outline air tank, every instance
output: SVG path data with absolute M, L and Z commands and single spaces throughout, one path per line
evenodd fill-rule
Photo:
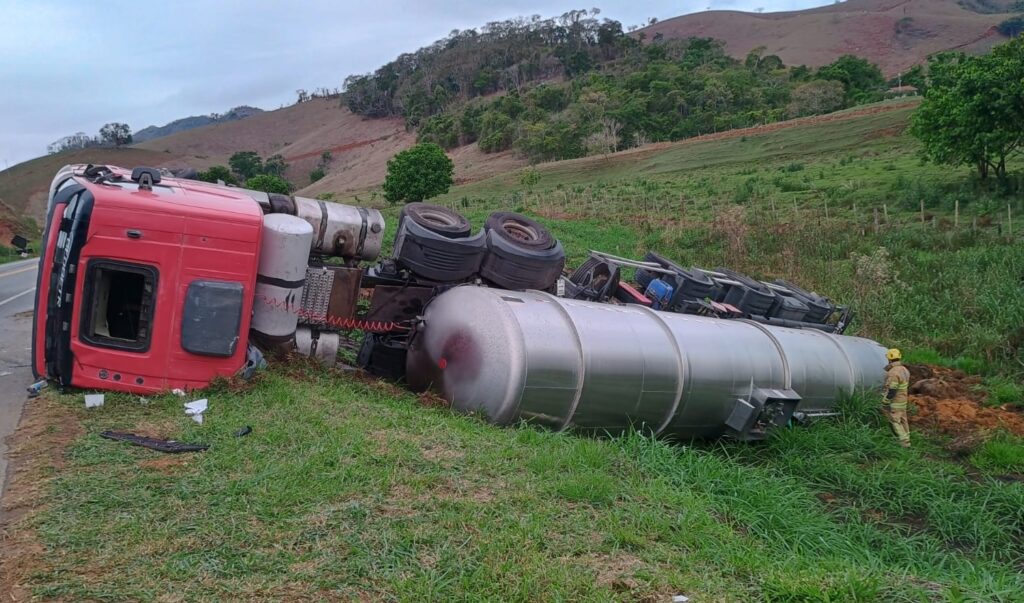
M 413 389 L 433 389 L 460 411 L 480 413 L 493 423 L 506 425 L 525 420 L 560 430 L 571 429 L 615 434 L 631 428 L 682 439 L 731 436 L 746 440 L 761 439 L 770 428 L 800 417 L 833 414 L 837 401 L 854 390 L 879 387 L 884 375 L 885 349 L 874 341 L 813 330 L 768 326 L 744 320 L 730 320 L 654 311 L 638 305 L 612 305 L 566 299 L 535 291 L 513 292 L 465 285 L 440 295 L 427 306 L 421 327 L 410 342 L 406 376 Z
M 295 339 L 296 351 L 301 355 L 316 359 L 327 366 L 334 366 L 337 362 L 337 355 L 340 345 L 340 334 L 336 332 L 323 331 L 307 326 L 299 326 L 295 332 Z
M 383 239 L 385 223 L 382 214 L 376 209 L 355 206 L 301 197 L 294 197 L 295 215 L 311 224 L 315 232 L 311 245 L 311 250 L 316 253 L 349 259 L 371 261 L 379 255 Z
M 254 311 L 251 328 L 263 345 L 273 346 L 292 339 L 297 328 L 310 247 L 313 236 L 313 227 L 303 219 L 285 214 L 264 215 L 262 239 L 255 291 Z

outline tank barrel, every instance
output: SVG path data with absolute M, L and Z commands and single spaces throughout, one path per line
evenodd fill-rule
M 786 424 L 794 416 L 819 416 L 832 413 L 838 401 L 856 390 L 879 387 L 884 373 L 884 348 L 873 341 L 810 329 L 797 329 L 736 319 L 729 320 L 656 311 L 637 305 L 612 305 L 560 298 L 538 291 L 520 292 L 465 286 L 441 294 L 426 308 L 423 325 L 411 341 L 406 370 L 409 383 L 416 390 L 433 389 L 459 410 L 482 413 L 489 421 L 503 425 L 525 420 L 553 428 L 618 433 L 634 428 L 658 435 L 685 439 L 730 436 L 746 440 L 762 439 L 772 427 Z

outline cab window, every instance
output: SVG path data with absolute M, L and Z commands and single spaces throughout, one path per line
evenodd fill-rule
M 145 351 L 149 349 L 158 275 L 156 267 L 108 260 L 92 260 L 88 265 L 84 290 L 85 303 L 82 314 L 81 338 L 92 345 L 132 351 Z

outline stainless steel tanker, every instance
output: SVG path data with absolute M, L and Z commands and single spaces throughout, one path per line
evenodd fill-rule
M 494 424 L 507 425 L 524 419 L 554 428 L 619 433 L 632 427 L 660 435 L 681 438 L 713 438 L 728 434 L 744 440 L 759 439 L 773 426 L 786 424 L 790 419 L 832 413 L 839 398 L 856 390 L 882 385 L 886 350 L 875 341 L 814 330 L 768 326 L 745 320 L 729 320 L 655 311 L 636 305 L 614 305 L 570 300 L 535 291 L 516 292 L 462 285 L 439 296 L 426 307 L 423 322 L 410 344 L 406 376 L 413 389 L 433 389 L 460 411 L 479 412 Z

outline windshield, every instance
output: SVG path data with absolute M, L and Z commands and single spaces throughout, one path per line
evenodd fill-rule
M 70 333 L 78 259 L 87 234 L 94 198 L 84 187 L 78 185 L 64 188 L 57 193 L 54 199 L 54 210 L 59 211 L 63 203 L 63 208 L 59 231 L 54 246 L 52 264 L 49 271 L 49 293 L 47 301 L 47 315 L 45 339 L 45 356 L 48 375 L 59 379 L 62 384 L 69 384 L 71 368 Z

